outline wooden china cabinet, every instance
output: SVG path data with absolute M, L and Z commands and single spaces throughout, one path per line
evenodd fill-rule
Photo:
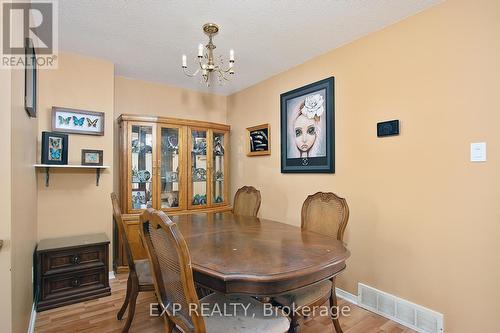
M 228 196 L 229 184 L 229 132 L 231 128 L 227 125 L 208 122 L 160 117 L 128 115 L 121 115 L 118 119 L 120 130 L 120 199 L 124 222 L 134 259 L 143 259 L 147 257 L 139 235 L 139 214 L 146 208 L 153 208 L 165 211 L 169 215 L 175 215 L 199 212 L 227 211 L 231 209 Z M 119 272 L 128 269 L 120 237 L 115 227 L 115 269 Z

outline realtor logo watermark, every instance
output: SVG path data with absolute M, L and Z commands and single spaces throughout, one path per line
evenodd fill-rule
M 57 69 L 58 38 L 58 21 L 57 0 L 33 0 L 29 2 L 17 1 L 8 1 L 4 0 L 0 2 L 2 7 L 1 42 L 1 55 L 0 68 L 22 68 L 26 67 L 30 68 L 34 66 L 41 69 Z
M 238 315 L 253 318 L 258 317 L 262 318 L 269 317 L 277 317 L 281 315 L 292 316 L 305 316 L 309 317 L 324 316 L 328 316 L 333 319 L 338 319 L 341 317 L 347 317 L 351 315 L 351 309 L 349 305 L 339 306 L 334 306 L 330 307 L 325 305 L 317 306 L 306 306 L 296 307 L 295 305 L 278 308 L 269 303 L 263 303 L 261 309 L 257 310 L 251 307 L 252 304 L 248 304 L 237 302 L 217 304 L 200 303 L 200 305 L 190 303 L 188 307 L 184 312 L 190 316 L 195 315 L 205 317 L 217 316 L 230 317 L 234 317 Z M 150 316 L 157 317 L 170 314 L 174 316 L 183 313 L 182 305 L 178 303 L 170 303 L 165 308 L 156 303 L 150 303 Z

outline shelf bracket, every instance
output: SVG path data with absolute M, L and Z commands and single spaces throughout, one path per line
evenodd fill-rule
M 47 167 L 45 169 L 46 176 L 45 179 L 45 187 L 49 187 L 49 177 L 50 179 L 49 170 L 51 168 Z
M 100 168 L 96 168 L 96 186 L 98 187 L 99 185 L 101 170 Z

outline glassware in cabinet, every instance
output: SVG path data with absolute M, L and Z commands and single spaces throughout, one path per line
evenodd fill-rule
M 202 129 L 190 129 L 190 143 L 189 147 L 190 155 L 190 178 L 189 205 L 192 207 L 203 207 L 207 205 L 207 189 L 208 185 L 207 181 L 207 171 L 208 167 L 207 162 L 207 131 Z
M 160 193 L 159 208 L 168 210 L 185 208 L 183 198 L 184 194 L 182 178 L 183 177 L 182 146 L 182 128 L 178 127 L 163 127 L 162 125 L 160 132 L 160 140 L 159 175 Z
M 227 197 L 226 199 L 227 191 L 226 177 L 227 171 L 227 151 L 226 146 L 227 142 L 226 133 L 213 131 L 212 136 L 211 176 L 212 182 L 211 190 L 212 194 L 212 204 L 219 205 L 227 202 Z
M 153 126 L 141 125 L 136 125 L 132 124 L 130 133 L 130 206 L 132 210 L 142 210 L 153 206 L 153 191 L 154 169 L 153 131 Z

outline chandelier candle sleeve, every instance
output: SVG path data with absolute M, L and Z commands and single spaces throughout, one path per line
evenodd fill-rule
M 203 57 L 203 48 L 204 48 L 202 44 L 200 43 L 198 47 L 198 57 L 201 57 L 199 58 Z
M 182 55 L 182 66 L 183 68 L 187 68 L 187 59 L 186 55 Z
M 234 51 L 232 48 L 230 51 L 230 62 L 234 62 L 235 58 L 234 60 Z

